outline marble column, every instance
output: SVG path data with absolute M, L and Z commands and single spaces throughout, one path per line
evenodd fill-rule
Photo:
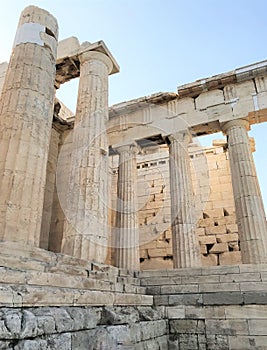
M 240 239 L 240 248 L 243 263 L 249 263 L 253 264 L 262 263 L 266 263 L 266 253 L 267 233 L 266 218 L 261 194 L 249 141 L 247 130 L 249 130 L 249 125 L 248 121 L 241 119 L 237 119 L 226 123 L 222 125 L 223 132 L 227 135 L 228 147 L 231 171 L 232 182 L 236 211 L 236 215 Z
M 73 135 L 69 188 L 67 197 L 66 220 L 64 228 L 61 252 L 79 258 L 96 261 L 100 263 L 104 263 L 107 255 L 108 237 L 108 144 L 106 130 L 106 123 L 108 119 L 108 77 L 113 67 L 111 59 L 103 53 L 95 51 L 87 51 L 80 54 L 80 78 L 76 114 Z
M 55 62 L 56 60 L 58 28 L 56 19 L 46 11 L 34 6 L 29 6 L 21 14 L 11 56 L 2 91 L 0 105 L 0 240 L 27 244 L 31 246 L 39 246 L 46 176 L 46 170 L 52 124 L 54 99 L 54 87 L 56 68 Z
M 115 266 L 126 269 L 133 270 L 140 270 L 139 253 L 139 230 L 137 200 L 137 183 L 136 156 L 138 152 L 138 146 L 134 143 L 130 143 L 112 148 L 118 152 L 119 156 L 118 178 L 117 189 L 117 208 L 116 217 L 115 240 Z
M 171 211 L 172 229 L 173 253 L 173 260 L 174 268 L 198 267 L 201 265 L 200 258 L 200 252 L 199 245 L 196 233 L 196 217 L 194 201 L 194 197 L 191 174 L 190 167 L 190 159 L 188 151 L 188 145 L 191 140 L 191 136 L 187 130 L 172 135 L 168 137 L 170 158 L 169 164 L 170 170 Z

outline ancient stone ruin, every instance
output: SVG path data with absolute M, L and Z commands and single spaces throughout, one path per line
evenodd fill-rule
M 253 159 L 254 141 L 248 135 L 250 125 L 267 121 L 267 60 L 179 87 L 177 92 L 158 93 L 108 107 L 108 76 L 119 72 L 120 67 L 103 41 L 81 43 L 74 37 L 58 42 L 58 25 L 56 19 L 45 10 L 30 5 L 21 14 L 10 62 L 0 64 L 0 277 L 0 349 L 26 350 L 33 349 L 120 349 L 202 349 L 267 349 L 267 228 L 264 207 Z M 75 115 L 54 95 L 60 86 L 74 78 L 79 78 L 78 100 Z M 227 138 L 214 141 L 211 147 L 200 147 L 197 136 L 212 134 L 221 130 Z

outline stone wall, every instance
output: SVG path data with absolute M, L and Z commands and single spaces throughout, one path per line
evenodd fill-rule
M 191 161 L 191 169 L 195 194 L 198 223 L 197 233 L 199 237 L 203 266 L 238 264 L 241 260 L 239 245 L 238 229 L 236 224 L 236 220 L 231 179 L 226 141 L 220 140 L 214 142 L 212 147 L 202 147 L 195 143 L 191 144 L 189 149 Z M 169 152 L 167 146 L 162 146 L 155 149 L 147 150 L 139 156 L 137 168 L 138 176 L 138 213 L 140 229 L 140 255 L 141 269 L 173 269 L 172 256 L 171 217 L 170 210 L 171 206 L 170 199 L 169 176 Z M 110 164 L 113 170 L 112 183 L 112 206 L 113 212 L 112 225 L 115 225 L 117 166 L 117 156 L 112 156 Z
M 226 140 L 213 141 L 213 146 L 209 148 L 207 147 L 203 150 L 197 150 L 191 154 L 194 167 L 194 181 L 198 212 L 198 227 L 197 232 L 199 239 L 202 256 L 202 266 L 223 265 L 228 265 L 241 263 L 241 258 L 239 244 L 238 228 L 236 222 L 235 209 L 230 170 L 228 154 L 226 147 Z M 199 156 L 205 159 L 200 162 L 198 160 Z
M 112 267 L 88 262 L 58 254 L 50 253 L 40 249 L 35 251 L 25 247 L 25 251 L 18 252 L 17 246 L 1 244 L 0 325 L 0 349 L 19 350 L 44 350 L 48 349 L 69 350 L 124 350 L 128 349 L 137 350 L 237 350 L 266 349 L 267 339 L 267 308 L 266 303 L 267 265 L 252 265 L 220 266 L 186 269 L 143 271 L 132 273 Z
M 58 151 L 60 140 L 60 133 L 56 129 L 52 128 L 51 133 L 51 137 L 50 141 L 48 158 L 47 165 L 47 170 L 45 191 L 42 221 L 40 241 L 40 248 L 48 249 L 49 245 L 49 238 L 51 223 L 52 211 L 54 199 L 54 193 L 56 189 L 56 172 L 58 156 Z
M 162 350 L 167 349 L 167 345 L 168 323 L 164 316 L 164 307 L 158 307 L 50 307 L 42 308 L 25 308 L 21 309 L 13 308 L 0 308 L 0 320 L 1 324 L 0 333 L 0 349 L 27 350 L 47 349 L 70 350 L 85 350 L 89 349 L 94 350 L 145 349 Z
M 50 228 L 48 233 L 49 237 L 48 249 L 54 252 L 61 252 L 61 246 L 65 216 L 64 210 L 66 210 L 67 192 L 67 187 L 69 176 L 72 139 L 70 135 L 70 130 L 65 130 L 65 133 L 60 132 L 60 136 L 58 148 L 57 163 L 57 168 L 53 170 L 56 171 L 54 174 L 56 176 L 56 180 L 54 189 L 51 219 Z M 49 173 L 49 169 L 48 171 L 47 177 L 54 175 Z
M 197 232 L 199 239 L 202 257 L 202 266 L 208 266 L 237 264 L 241 263 L 238 231 L 236 220 L 226 140 L 216 140 L 211 147 L 201 147 L 196 143 L 191 144 L 189 148 L 198 222 Z M 140 229 L 140 255 L 141 269 L 173 268 L 172 257 L 171 217 L 170 212 L 171 208 L 169 182 L 169 153 L 167 145 L 145 150 L 143 154 L 138 156 L 137 172 L 138 176 L 138 213 Z M 42 230 L 42 237 L 49 249 L 55 252 L 60 252 L 63 228 L 65 218 L 64 213 L 66 206 L 66 190 L 68 181 L 72 140 L 71 128 L 66 126 L 64 132 L 58 132 L 56 123 L 52 132 L 52 138 L 49 157 L 47 175 L 46 201 L 44 207 L 44 213 Z M 118 156 L 110 156 L 110 175 L 111 199 L 109 205 L 109 220 L 110 230 L 115 226 Z M 111 247 L 106 263 L 114 263 L 113 249 Z M 51 207 L 52 183 L 55 179 L 55 184 L 53 196 L 53 203 Z M 56 170 L 55 161 L 58 153 L 60 155 Z M 251 146 L 254 151 L 254 141 L 251 139 Z M 51 224 L 49 229 L 49 219 L 51 215 Z M 59 143 L 57 149 L 56 139 Z
M 267 339 L 266 273 L 267 265 L 241 265 L 239 266 L 222 266 L 194 269 L 184 269 L 169 271 L 148 271 L 140 272 L 141 285 L 147 286 L 147 293 L 154 295 L 154 305 L 159 306 L 166 306 L 166 317 L 169 322 L 169 340 L 168 349 L 176 350 L 233 350 L 266 349 Z
M 7 70 L 8 64 L 7 62 L 2 62 L 4 63 L 0 63 L 0 95 L 2 90 L 2 89 L 4 81 L 5 75 Z
M 199 238 L 203 266 L 225 265 L 241 263 L 238 231 L 236 220 L 228 156 L 225 140 L 214 141 L 213 146 L 203 148 L 194 142 L 189 148 L 191 161 L 191 169 L 195 194 L 198 223 L 197 233 Z M 167 146 L 162 146 L 156 148 L 146 149 L 144 154 L 138 156 L 137 170 L 138 174 L 138 213 L 140 229 L 140 255 L 141 269 L 173 268 L 172 256 L 171 218 L 170 211 L 171 205 L 170 200 L 169 177 L 169 154 Z M 41 247 L 50 249 L 55 252 L 60 252 L 63 228 L 65 218 L 64 213 L 66 206 L 66 190 L 68 181 L 72 140 L 72 131 L 66 125 L 64 133 L 57 131 L 56 123 L 53 129 L 48 163 L 46 191 L 42 228 Z M 110 156 L 110 174 L 111 194 L 109 222 L 110 230 L 115 226 L 118 156 Z M 106 263 L 114 263 L 113 250 L 110 248 Z M 56 164 L 58 154 L 60 155 L 58 163 Z
M 100 264 L 46 251 L 42 249 L 1 242 L 0 246 L 1 250 L 0 273 L 1 277 L 0 286 L 0 349 L 27 350 L 49 349 L 80 350 L 90 349 L 94 350 L 141 349 L 167 349 L 168 324 L 165 315 L 165 307 L 153 307 L 153 296 L 145 295 L 146 288 L 140 285 L 140 280 L 136 277 L 135 273 Z

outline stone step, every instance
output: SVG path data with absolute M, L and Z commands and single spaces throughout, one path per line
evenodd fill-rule
M 187 277 L 204 276 L 208 276 L 234 274 L 246 273 L 257 272 L 267 272 L 267 264 L 243 264 L 241 265 L 214 266 L 194 268 L 188 268 L 161 270 L 147 270 L 135 272 L 134 274 L 142 280 L 151 279 L 156 279 L 160 277 Z
M 149 286 L 184 285 L 204 284 L 211 283 L 220 283 L 243 282 L 261 282 L 267 281 L 267 271 L 261 272 L 248 272 L 233 274 L 217 275 L 195 276 L 165 277 L 149 278 L 141 279 L 141 285 L 149 287 Z
M 108 291 L 124 293 L 145 294 L 147 289 L 144 287 L 129 284 L 120 282 L 104 281 L 90 277 L 92 276 L 90 275 L 87 277 L 76 275 L 78 276 L 72 276 L 65 274 L 61 273 L 57 273 L 34 271 L 27 271 L 20 269 L 13 269 L 4 267 L 0 267 L 1 283 L 4 284 L 9 284 L 16 283 L 20 285 L 24 285 L 47 286 L 65 288 L 80 289 L 91 290 Z
M 0 268 L 1 282 L 3 284 L 9 284 L 16 283 L 20 285 L 29 285 L 42 286 L 63 287 L 77 289 L 104 290 L 102 291 L 116 291 L 123 292 L 123 285 L 100 281 L 88 277 L 78 276 L 70 276 L 66 274 L 44 272 L 30 271 L 16 270 L 8 268 L 2 267 Z
M 36 247 L 29 246 L 25 244 L 21 244 L 14 242 L 0 242 L 0 250 L 1 254 L 9 256 L 18 257 L 22 257 L 26 259 L 29 258 L 35 261 L 37 261 L 45 263 L 55 264 L 56 263 L 58 258 L 57 254 L 51 252 L 40 248 Z
M 146 286 L 181 284 L 192 284 L 197 283 L 199 284 L 227 282 L 236 282 L 249 281 L 254 282 L 266 280 L 267 264 L 261 265 L 246 265 L 224 266 L 208 267 L 208 268 L 164 270 L 162 271 L 158 270 L 144 271 L 137 272 L 138 277 L 139 275 L 141 285 Z
M 167 271 L 155 271 L 150 278 L 147 271 L 139 273 L 142 286 L 146 286 L 148 295 L 154 295 L 154 305 L 161 305 L 229 305 L 236 304 L 240 305 L 247 304 L 265 304 L 267 299 L 267 265 L 242 265 L 238 266 L 220 266 L 211 268 L 186 269 Z
M 78 277 L 84 280 L 86 284 L 97 285 L 105 289 L 105 285 L 110 286 L 117 286 L 121 292 L 122 291 L 145 294 L 146 290 L 145 286 L 140 286 L 140 283 L 137 278 L 130 277 L 128 278 L 122 278 L 114 273 L 114 271 L 103 271 L 87 270 L 75 267 L 71 265 L 59 264 L 55 266 L 50 266 L 45 263 L 27 258 L 21 257 L 7 256 L 1 253 L 0 258 L 0 271 L 4 268 L 20 271 L 21 276 L 28 275 L 26 276 L 38 274 L 43 275 L 50 276 L 49 279 L 62 279 L 67 283 Z
M 267 295 L 267 291 L 256 290 L 252 292 L 250 291 L 241 291 L 231 292 L 227 291 L 223 292 L 195 293 L 187 293 L 163 295 L 154 295 L 154 306 L 167 306 L 188 305 L 201 307 L 202 306 L 209 306 L 232 305 L 266 305 Z
M 116 305 L 120 306 L 135 305 L 153 305 L 153 297 L 145 295 L 127 293 L 109 292 L 101 291 L 66 288 L 42 286 L 23 285 L 13 284 L 6 285 L 4 284 L 0 284 L 0 306 L 6 307 L 49 306 L 99 306 Z
M 0 304 L 3 306 L 41 306 L 52 305 L 56 306 L 65 305 L 92 305 L 96 306 L 103 305 L 153 305 L 153 296 L 148 296 L 144 295 L 146 291 L 145 287 L 120 282 L 104 281 L 94 278 L 90 273 L 88 277 L 77 275 L 75 276 L 62 273 L 48 272 L 0 267 L 0 274 L 1 278 L 0 289 Z
M 135 276 L 133 271 L 122 270 L 112 266 L 97 263 L 75 258 L 67 255 L 53 253 L 42 249 L 20 244 L 9 242 L 2 242 L 0 245 L 1 252 L 0 257 L 0 266 L 28 271 L 36 271 L 63 275 L 76 276 L 93 279 L 115 284 L 119 284 L 122 282 L 126 289 L 132 292 L 144 293 L 144 287 L 140 287 L 140 280 Z
M 240 292 L 238 293 L 245 292 L 263 292 L 267 291 L 267 282 L 252 282 L 254 283 L 248 282 L 243 282 L 221 283 L 211 283 L 201 284 L 179 285 L 152 286 L 147 287 L 146 292 L 149 295 L 166 295 L 187 294 L 210 293 L 221 293 L 228 292 L 226 293 Z
M 140 286 L 140 279 L 135 277 L 127 276 L 129 277 L 124 277 L 118 276 L 117 281 L 122 283 L 135 285 Z
M 47 271 L 51 270 L 61 269 L 65 273 L 77 275 L 88 275 L 89 271 L 108 272 L 109 276 L 119 276 L 118 268 L 106 265 L 80 259 L 70 256 L 52 252 L 42 249 L 12 242 L 1 242 L 0 245 L 1 256 L 3 256 L 3 264 L 7 259 L 6 264 L 12 264 L 12 259 L 14 259 L 14 267 L 17 263 L 17 259 L 26 263 L 29 261 L 33 262 L 32 267 L 27 265 L 27 269 L 37 270 L 41 270 L 44 266 Z
M 9 255 L 3 252 L 1 252 L 0 257 L 0 266 L 17 269 L 29 270 L 29 271 L 33 270 L 34 271 L 40 271 L 44 272 L 46 268 L 47 264 L 48 263 L 40 261 L 33 259 L 31 259 L 27 257 L 21 257 L 17 256 Z

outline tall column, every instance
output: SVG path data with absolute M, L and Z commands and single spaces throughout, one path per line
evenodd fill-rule
M 44 194 L 46 179 L 46 168 L 52 124 L 54 97 L 54 87 L 56 68 L 55 62 L 56 58 L 58 29 L 56 19 L 46 11 L 34 6 L 29 6 L 22 13 L 20 18 L 12 52 L 0 100 L 0 240 L 20 242 L 35 246 L 39 246 Z
M 139 230 L 137 202 L 137 181 L 136 158 L 138 148 L 135 143 L 130 143 L 112 148 L 118 152 L 119 156 L 118 178 L 117 189 L 117 210 L 116 217 L 115 240 L 115 265 L 118 267 L 133 270 L 140 270 L 139 251 Z
M 68 197 L 67 200 L 66 221 L 64 227 L 62 246 L 62 252 L 72 256 L 104 263 L 107 254 L 108 236 L 108 146 L 106 131 L 106 123 L 108 119 L 108 76 L 112 69 L 112 62 L 108 56 L 103 53 L 92 51 L 88 51 L 80 54 L 80 77 L 77 106 L 73 136 L 73 142 L 71 160 L 71 168 Z
M 196 233 L 196 217 L 192 181 L 190 167 L 190 159 L 188 151 L 188 145 L 191 140 L 191 136 L 187 130 L 176 133 L 168 137 L 169 141 L 170 162 L 169 160 L 170 171 L 171 210 L 173 250 L 173 258 L 174 268 L 197 267 L 201 266 L 199 245 Z
M 266 263 L 267 230 L 265 213 L 259 185 L 248 136 L 249 124 L 247 120 L 238 119 L 223 124 L 222 129 L 227 135 L 229 155 L 233 190 L 236 209 L 236 215 L 240 238 L 240 245 L 242 260 L 243 263 Z

